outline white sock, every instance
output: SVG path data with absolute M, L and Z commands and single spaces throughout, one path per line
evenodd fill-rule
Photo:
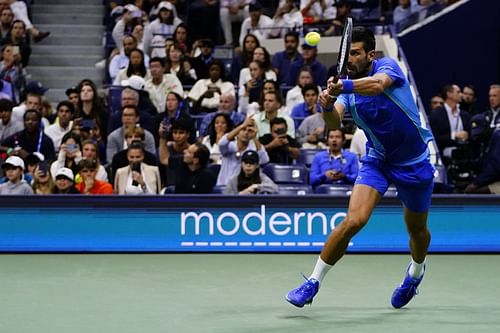
M 409 275 L 413 278 L 419 278 L 422 276 L 424 272 L 425 260 L 421 263 L 420 264 L 414 261 L 412 257 L 411 264 L 409 270 Z
M 318 258 L 316 264 L 312 273 L 309 278 L 313 278 L 317 280 L 321 283 L 327 273 L 333 266 L 326 263 L 319 257 Z

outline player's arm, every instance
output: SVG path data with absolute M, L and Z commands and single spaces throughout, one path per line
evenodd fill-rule
M 324 89 L 321 93 L 319 97 L 320 104 L 323 109 L 323 118 L 326 124 L 329 129 L 337 129 L 341 127 L 341 122 L 343 118 L 345 108 L 343 104 L 335 101 L 336 99 L 331 97 L 334 95 L 329 94 L 328 89 Z
M 373 96 L 381 94 L 385 89 L 390 87 L 394 83 L 390 76 L 384 73 L 377 73 L 377 74 L 353 80 L 338 80 L 335 84 L 331 81 L 328 82 L 328 89 L 330 94 L 335 96 L 339 95 L 343 93 L 347 94 L 352 93 L 357 93 L 363 95 L 369 96 Z

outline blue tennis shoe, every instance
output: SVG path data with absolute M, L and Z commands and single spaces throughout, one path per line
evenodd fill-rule
M 319 289 L 319 281 L 313 278 L 309 279 L 304 276 L 306 280 L 304 283 L 297 288 L 290 291 L 285 297 L 287 301 L 297 307 L 302 308 L 306 304 L 311 304 L 315 295 L 316 295 Z
M 409 266 L 404 279 L 400 286 L 395 289 L 392 295 L 391 303 L 394 308 L 400 308 L 404 306 L 409 303 L 414 296 L 418 294 L 418 288 L 417 288 L 423 279 L 425 271 L 425 265 L 424 270 L 420 278 L 412 278 L 409 274 Z

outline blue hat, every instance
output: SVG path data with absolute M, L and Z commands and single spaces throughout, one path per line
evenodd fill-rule
M 42 83 L 38 81 L 31 81 L 26 84 L 25 91 L 27 93 L 32 93 L 40 95 L 44 95 L 44 93 L 49 89 L 44 87 L 43 87 Z

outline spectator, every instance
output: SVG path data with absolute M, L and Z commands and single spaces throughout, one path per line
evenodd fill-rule
M 249 117 L 263 110 L 264 97 L 265 93 L 272 92 L 272 93 L 277 92 L 280 94 L 280 100 L 281 98 L 281 90 L 279 85 L 277 81 L 271 80 L 264 80 L 261 90 L 260 87 L 255 88 L 256 91 L 251 90 L 252 95 L 252 99 L 257 99 L 249 104 L 247 98 L 241 98 L 239 102 L 239 110 L 240 114 L 245 115 Z M 286 113 L 284 106 L 279 109 Z M 258 95 L 259 96 L 253 96 Z
M 126 35 L 130 35 L 136 25 L 141 23 L 143 14 L 140 8 L 132 4 L 128 4 L 124 7 L 123 14 L 115 25 L 112 31 L 112 36 L 115 43 L 120 50 L 120 52 L 122 51 L 121 47 L 123 44 Z M 137 45 L 134 46 L 137 47 Z
M 260 46 L 260 42 L 254 34 L 249 33 L 244 35 L 243 44 L 240 44 L 241 49 L 232 60 L 231 69 L 231 79 L 233 83 L 239 83 L 239 78 L 240 70 L 245 67 L 248 67 L 253 58 L 253 52 L 256 47 Z
M 244 20 L 241 26 L 240 41 L 239 40 L 240 45 L 243 45 L 245 34 L 252 33 L 260 42 L 267 38 L 270 32 L 270 29 L 273 25 L 273 20 L 267 16 L 262 13 L 262 6 L 259 1 L 255 1 L 249 5 L 249 17 Z
M 213 55 L 214 47 L 212 41 L 206 39 L 202 39 L 197 41 L 193 44 L 193 56 L 196 49 L 199 49 L 199 55 L 191 59 L 191 64 L 197 75 L 198 79 L 204 79 L 209 78 L 209 64 L 214 60 Z
M 486 119 L 489 123 L 491 129 L 500 128 L 500 85 L 495 84 L 490 86 L 489 93 L 489 109 L 485 112 Z
M 245 115 L 241 114 L 235 110 L 236 102 L 235 96 L 229 93 L 221 94 L 219 106 L 217 112 L 207 114 L 203 118 L 201 124 L 199 128 L 199 135 L 204 136 L 208 135 L 211 130 L 211 125 L 213 120 L 217 115 L 221 113 L 229 115 L 231 120 L 234 125 L 238 125 L 245 120 Z
M 223 136 L 219 143 L 219 148 L 222 155 L 221 169 L 218 175 L 217 182 L 217 186 L 226 185 L 231 176 L 238 172 L 241 164 L 241 157 L 244 152 L 248 150 L 253 150 L 257 151 L 261 165 L 265 164 L 269 162 L 268 154 L 257 138 L 257 134 L 255 122 L 252 118 L 246 118 L 246 120 L 240 125 L 236 127 L 230 132 Z
M 462 96 L 462 100 L 460 103 L 460 109 L 464 111 L 469 113 L 472 116 L 479 113 L 479 112 L 476 107 L 475 102 L 476 104 L 476 90 L 474 86 L 469 84 L 470 85 L 466 85 L 463 87 Z
M 16 156 L 11 156 L 2 164 L 2 168 L 6 176 L 7 182 L 0 185 L 0 195 L 30 195 L 34 193 L 31 187 L 23 178 L 24 165 L 24 161 L 20 157 Z
M 292 137 L 287 134 L 287 123 L 285 119 L 277 117 L 270 121 L 271 133 L 268 133 L 260 137 L 259 140 L 266 150 L 268 154 L 271 163 L 288 164 L 292 164 L 299 157 L 301 144 Z
M 36 81 L 31 81 L 26 84 L 24 92 L 24 97 L 21 104 L 13 108 L 12 119 L 17 121 L 23 121 L 24 114 L 27 109 L 35 110 L 40 112 L 42 101 L 43 96 L 48 89 L 44 87 L 40 82 Z M 49 123 L 47 119 L 42 118 L 43 125 L 48 127 Z
M 56 175 L 60 168 L 67 168 L 71 170 L 75 174 L 79 172 L 78 165 L 79 161 L 82 159 L 81 142 L 80 136 L 72 132 L 70 132 L 61 139 L 62 144 L 60 145 L 59 152 L 58 156 L 56 161 L 51 164 L 50 171 L 52 175 Z
M 234 46 L 233 44 L 232 23 L 237 22 L 241 27 L 241 24 L 245 19 L 249 17 L 249 11 L 248 6 L 251 0 L 221 0 L 220 11 L 220 21 L 224 36 L 225 44 L 229 46 Z
M 33 182 L 32 186 L 34 194 L 41 195 L 47 195 L 52 194 L 54 189 L 55 185 L 48 169 L 43 170 L 42 165 L 48 165 L 42 161 L 35 169 L 33 175 Z
M 297 141 L 301 144 L 303 149 L 323 149 L 327 147 L 323 142 L 325 131 L 325 122 L 323 118 L 323 113 L 317 112 L 305 118 L 302 122 L 298 128 L 297 133 Z
M 174 122 L 178 120 L 182 119 L 188 123 L 194 128 L 194 122 L 192 118 L 186 110 L 184 106 L 184 102 L 181 97 L 174 92 L 169 92 L 166 97 L 165 112 L 157 116 L 155 120 L 155 128 L 157 129 L 156 133 L 158 133 L 158 129 L 160 128 L 160 124 L 163 124 L 164 129 L 167 140 L 170 141 L 172 140 L 172 127 Z M 189 136 L 189 141 L 191 142 L 195 139 L 194 132 L 190 138 Z
M 131 80 L 134 84 L 135 89 L 127 87 L 122 90 L 121 95 L 121 108 L 118 110 L 113 112 L 109 123 L 108 132 L 109 133 L 121 127 L 122 127 L 122 109 L 129 106 L 135 108 L 139 111 L 139 123 L 141 127 L 151 132 L 154 130 L 154 125 L 152 117 L 149 112 L 144 111 L 139 105 L 141 96 L 139 92 L 135 88 L 139 88 L 137 85 L 143 84 L 142 78 L 133 75 L 133 79 L 125 82 L 129 84 Z M 141 93 L 147 93 L 142 91 Z
M 278 76 L 278 80 L 279 84 L 288 82 L 288 77 L 291 64 L 296 61 L 300 61 L 302 59 L 302 55 L 298 51 L 299 40 L 299 36 L 297 32 L 293 31 L 290 31 L 285 34 L 284 38 L 285 50 L 275 53 L 272 59 L 272 66 L 277 72 Z
M 136 48 L 130 51 L 129 62 L 128 67 L 123 69 L 119 71 L 113 83 L 115 85 L 123 85 L 123 81 L 128 79 L 134 75 L 141 77 L 145 80 L 151 79 L 151 75 L 145 64 L 146 60 L 144 54 L 141 50 Z
M 437 109 L 443 107 L 444 103 L 444 99 L 440 96 L 442 95 L 437 94 L 432 97 L 430 101 L 430 109 L 431 111 L 435 109 Z M 430 112 L 427 113 L 430 114 Z
M 310 68 L 313 75 L 313 81 L 315 85 L 324 86 L 326 85 L 327 77 L 327 68 L 317 60 L 317 46 L 311 46 L 306 43 L 302 43 L 302 59 L 291 64 L 290 69 L 290 73 L 287 84 L 291 86 L 297 82 L 299 72 L 304 66 L 308 66 Z
M 144 90 L 145 88 L 145 80 L 143 77 L 136 75 L 132 75 L 129 79 L 122 81 L 122 86 L 130 88 L 136 91 L 138 94 L 139 99 L 138 104 L 138 108 L 142 114 L 148 114 L 149 118 L 157 116 L 159 112 L 154 105 L 151 100 L 148 92 Z
M 7 35 L 1 42 L 2 45 L 9 45 L 18 46 L 21 59 L 22 68 L 27 67 L 29 63 L 29 59 L 32 51 L 26 36 L 26 30 L 24 22 L 20 20 L 13 20 L 11 28 Z
M 123 38 L 123 46 L 119 54 L 112 56 L 109 66 L 109 74 L 112 81 L 114 81 L 121 70 L 128 68 L 130 60 L 130 55 L 131 51 L 138 48 L 138 46 L 136 38 L 130 35 Z M 149 64 L 149 57 L 146 53 L 144 56 L 144 65 L 147 67 Z
M 53 194 L 81 194 L 74 185 L 74 174 L 72 170 L 67 168 L 60 168 L 55 175 L 55 186 L 53 190 Z
M 39 152 L 43 154 L 48 161 L 52 160 L 55 156 L 54 146 L 52 140 L 48 136 L 43 133 L 43 129 L 41 123 L 41 116 L 39 112 L 35 110 L 27 110 L 24 114 L 24 130 L 16 133 L 7 138 L 3 141 L 2 145 L 14 149 L 11 153 L 23 158 L 27 157 L 30 153 Z
M 327 136 L 328 150 L 320 152 L 316 154 L 311 165 L 310 176 L 310 182 L 312 186 L 316 187 L 322 184 L 353 184 L 358 174 L 359 164 L 356 155 L 342 148 L 345 141 L 345 133 L 340 129 L 330 129 Z
M 14 106 L 14 103 L 7 99 L 0 99 L 0 144 L 8 137 L 24 129 L 24 125 L 22 121 L 12 119 L 12 110 Z
M 278 186 L 265 174 L 260 170 L 259 163 L 259 154 L 253 150 L 246 150 L 241 157 L 241 165 L 240 172 L 232 176 L 229 180 L 224 190 L 224 194 L 238 194 L 242 195 L 257 194 L 277 194 L 279 191 Z
M 71 102 L 75 110 L 78 108 L 79 94 L 79 92 L 77 88 L 75 87 L 71 87 L 67 89 L 66 89 L 65 93 L 69 102 Z
M 219 147 L 219 143 L 224 135 L 232 130 L 234 126 L 229 114 L 225 113 L 216 113 L 212 119 L 211 123 L 209 127 L 209 134 L 202 139 L 202 143 L 209 149 L 210 155 L 210 159 L 213 164 L 221 164 L 221 158 L 222 158 Z
M 167 54 L 166 73 L 176 74 L 183 86 L 188 85 L 193 85 L 197 79 L 197 75 L 195 71 L 189 62 L 185 57 L 181 48 L 176 44 L 175 44 L 168 47 Z
M 452 151 L 460 145 L 466 143 L 470 136 L 471 124 L 471 116 L 465 112 L 461 112 L 459 105 L 462 98 L 460 88 L 456 85 L 447 85 L 443 87 L 442 96 L 445 102 L 443 107 L 433 110 L 430 115 L 429 122 L 441 155 L 447 158 L 451 158 Z
M 80 122 L 83 120 L 92 121 L 93 119 L 98 126 L 101 133 L 106 133 L 108 125 L 108 114 L 105 109 L 98 95 L 97 86 L 91 81 L 84 81 L 79 85 L 80 97 L 76 111 L 75 118 Z
M 137 48 L 144 52 L 144 26 L 142 23 L 138 23 L 140 24 L 135 25 L 131 33 L 132 36 L 136 39 L 137 43 Z
M 296 127 L 298 127 L 303 119 L 309 116 L 318 112 L 322 112 L 321 106 L 319 104 L 319 92 L 318 87 L 311 83 L 312 84 L 306 84 L 302 89 L 302 93 L 304 100 L 304 102 L 297 104 L 293 109 L 290 116 L 295 120 Z
M 175 29 L 173 36 L 174 40 L 174 43 L 176 43 L 182 51 L 184 56 L 188 58 L 191 54 L 192 46 L 191 35 L 190 37 L 188 26 L 184 23 L 180 23 Z
M 79 174 L 83 180 L 75 186 L 78 191 L 82 194 L 90 195 L 101 194 L 113 194 L 113 189 L 111 184 L 107 182 L 99 180 L 96 178 L 98 167 L 98 161 L 84 158 L 79 163 Z
M 306 66 L 299 71 L 299 75 L 297 80 L 297 84 L 291 89 L 287 91 L 286 98 L 286 109 L 289 115 L 295 106 L 296 105 L 304 102 L 304 98 L 302 93 L 302 89 L 305 85 L 313 83 L 313 75 L 310 69 Z M 321 90 L 320 86 L 317 88 Z
M 271 80 L 276 81 L 277 77 L 276 73 L 272 66 L 269 52 L 267 51 L 265 47 L 257 46 L 253 53 L 252 63 L 254 61 L 258 62 L 262 64 L 262 68 L 265 74 L 265 80 Z M 238 86 L 243 87 L 251 78 L 249 66 L 241 69 L 239 77 L 239 82 Z
M 145 152 L 143 144 L 141 142 L 135 141 L 127 148 L 127 153 L 128 165 L 117 170 L 114 183 L 114 192 L 118 194 L 158 194 L 161 188 L 160 174 L 157 166 L 152 166 L 144 163 Z
M 271 32 L 271 37 L 280 37 L 285 36 L 290 31 L 302 31 L 303 17 L 301 12 L 296 5 L 295 0 L 282 0 L 279 7 L 276 10 L 275 14 L 273 18 L 273 26 L 280 29 L 273 29 Z
M 220 101 L 220 96 L 225 93 L 228 93 L 234 95 L 235 93 L 234 85 L 225 79 L 224 69 L 223 65 L 220 61 L 214 60 L 209 66 L 209 79 L 201 79 L 196 82 L 188 94 L 188 98 L 194 103 L 193 112 L 198 113 L 209 113 L 217 111 Z
M 264 65 L 260 62 L 256 61 L 252 61 L 249 65 L 249 69 L 250 75 L 249 79 L 240 86 L 238 91 L 239 99 L 240 106 L 239 111 L 243 113 L 249 115 L 245 107 L 250 104 L 254 102 L 258 102 L 261 95 L 263 91 L 263 87 L 265 79 L 265 70 Z
M 151 54 L 150 45 L 154 35 L 160 35 L 165 37 L 174 35 L 175 28 L 183 21 L 174 15 L 174 8 L 173 4 L 167 1 L 162 1 L 158 6 L 157 18 L 153 21 L 145 28 L 144 33 L 144 50 L 146 54 Z
M 61 140 L 65 134 L 71 131 L 73 124 L 72 119 L 75 111 L 73 105 L 68 101 L 61 101 L 57 106 L 57 117 L 58 121 L 44 129 L 45 134 L 51 138 L 54 144 L 55 149 L 56 153 L 59 152 L 59 148 L 61 144 Z
M 252 120 L 253 118 L 258 131 L 259 136 L 262 136 L 266 134 L 271 132 L 270 123 L 274 118 L 279 117 L 285 119 L 287 126 L 287 134 L 294 139 L 295 135 L 295 128 L 294 121 L 290 117 L 286 116 L 282 110 L 280 110 L 281 104 L 281 96 L 279 92 L 269 92 L 264 94 L 264 105 L 263 103 L 264 110 L 252 116 Z
M 110 163 L 113 159 L 114 155 L 123 149 L 127 149 L 127 142 L 125 136 L 125 130 L 128 128 L 133 128 L 137 126 L 139 122 L 140 116 L 138 109 L 132 106 L 127 106 L 122 108 L 121 116 L 121 120 L 122 126 L 114 131 L 108 135 L 107 141 L 106 154 L 106 160 Z M 152 154 L 156 154 L 156 150 L 155 141 L 154 137 L 151 132 L 144 130 L 145 134 L 145 141 L 144 145 L 146 150 Z
M 16 101 L 20 101 L 21 90 L 24 85 L 24 73 L 22 69 L 21 62 L 21 56 L 19 52 L 19 47 L 15 46 L 8 44 L 10 45 L 4 45 L 2 49 L 2 59 L 0 62 L 0 80 L 4 80 L 12 85 L 13 94 Z
M 192 122 L 184 118 L 180 118 L 173 122 L 171 129 L 171 137 L 169 137 L 166 129 L 162 123 L 159 130 L 160 140 L 158 151 L 159 151 L 159 158 L 160 164 L 167 168 L 162 172 L 163 182 L 166 186 L 176 185 L 176 178 L 175 167 L 179 166 L 181 162 L 179 160 L 183 159 L 185 150 L 189 147 L 189 138 L 191 137 L 193 130 Z
M 25 1 L 7 0 L 0 0 L 0 10 L 9 6 L 11 8 L 15 18 L 23 21 L 26 27 L 30 32 L 32 37 L 36 44 L 37 43 L 49 36 L 51 33 L 47 31 L 45 32 L 38 30 L 32 23 L 29 18 L 27 7 Z
M 109 178 L 106 170 L 103 165 L 101 165 L 98 158 L 99 152 L 99 148 L 97 142 L 93 140 L 83 140 L 81 145 L 82 147 L 82 159 L 92 160 L 96 160 L 96 168 L 97 172 L 95 178 L 102 181 L 107 182 Z
M 182 97 L 184 93 L 182 84 L 176 75 L 169 73 L 165 74 L 165 61 L 161 58 L 156 57 L 150 59 L 150 68 L 151 78 L 145 81 L 145 89 L 149 94 L 150 99 L 159 113 L 165 112 L 165 100 L 168 93 L 172 91 Z
M 124 133 L 127 147 L 130 147 L 133 142 L 138 142 L 142 143 L 142 147 L 144 147 L 145 135 L 144 129 L 140 127 L 126 127 Z M 116 170 L 127 166 L 129 163 L 127 156 L 128 148 L 125 148 L 114 155 L 112 160 L 111 167 L 111 172 L 110 179 L 115 179 Z M 144 158 L 143 163 L 153 166 L 158 166 L 156 155 L 151 153 L 144 149 Z
M 3 40 L 11 30 L 13 19 L 14 21 L 14 15 L 10 7 L 5 7 L 0 10 L 0 39 Z
M 300 9 L 302 14 L 304 18 L 304 22 L 308 24 L 317 24 L 322 22 L 326 20 L 333 20 L 336 15 L 336 9 L 334 6 L 335 0 L 300 0 Z
M 335 35 L 339 36 L 342 34 L 344 25 L 347 19 L 347 18 L 351 16 L 351 3 L 346 0 L 338 0 L 335 5 L 336 7 L 336 16 L 333 20 L 331 26 L 323 34 L 327 36 Z

